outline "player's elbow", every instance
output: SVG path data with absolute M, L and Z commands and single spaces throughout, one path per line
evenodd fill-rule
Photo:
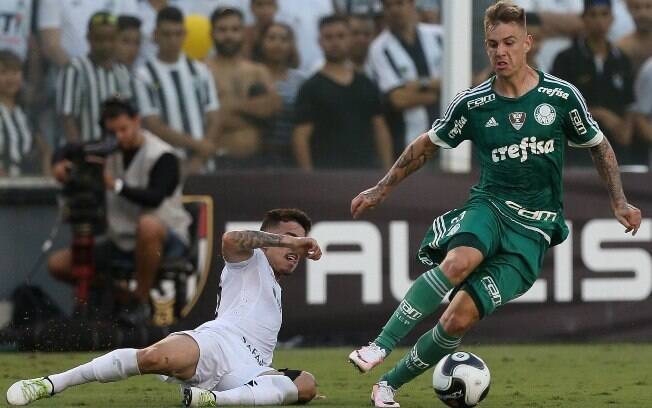
M 293 381 L 297 387 L 298 392 L 298 396 L 297 403 L 301 404 L 305 404 L 309 402 L 315 398 L 317 393 L 317 385 L 316 381 L 314 377 L 310 372 L 302 371 L 300 375 Z

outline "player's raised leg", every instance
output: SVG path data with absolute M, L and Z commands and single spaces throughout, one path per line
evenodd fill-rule
M 447 308 L 436 326 L 421 337 L 414 346 L 391 370 L 383 375 L 378 383 L 373 386 L 371 397 L 374 407 L 400 407 L 395 400 L 396 391 L 403 385 L 420 375 L 438 362 L 441 358 L 455 350 L 459 345 L 463 334 L 479 321 L 480 314 L 474 300 L 466 291 L 462 290 L 456 294 L 451 303 Z
M 64 372 L 35 379 L 18 381 L 7 390 L 7 400 L 10 405 L 26 405 L 34 401 L 59 393 L 72 386 L 93 382 L 99 382 L 104 383 L 122 380 L 132 376 L 143 374 L 159 374 L 171 376 L 181 380 L 189 380 L 194 375 L 199 357 L 199 349 L 196 343 L 191 337 L 184 335 L 174 335 L 166 338 L 155 344 L 143 349 L 118 349 L 96 358 L 89 362 Z
M 313 375 L 304 371 L 295 371 L 280 375 L 276 373 L 272 375 L 262 375 L 257 377 L 249 383 L 239 387 L 224 391 L 209 391 L 193 387 L 185 389 L 183 404 L 187 407 L 198 408 L 218 406 L 227 406 L 242 405 L 249 406 L 306 404 L 316 396 L 316 383 Z
M 449 251 L 441 265 L 430 270 L 420 276 L 412 285 L 394 313 L 383 328 L 379 336 L 370 344 L 352 352 L 349 356 L 349 360 L 362 372 L 367 372 L 381 363 L 401 339 L 407 335 L 415 326 L 436 311 L 447 292 L 460 283 L 481 263 L 484 257 L 481 251 L 473 247 L 459 246 Z

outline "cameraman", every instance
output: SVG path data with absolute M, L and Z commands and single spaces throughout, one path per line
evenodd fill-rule
M 155 281 L 162 257 L 180 257 L 186 254 L 188 246 L 188 230 L 191 220 L 189 215 L 182 206 L 181 198 L 180 165 L 172 147 L 141 127 L 141 119 L 136 109 L 127 101 L 114 96 L 102 103 L 101 124 L 106 134 L 113 134 L 117 140 L 119 150 L 106 156 L 104 171 L 104 185 L 106 193 L 107 230 L 112 259 L 128 262 L 135 267 L 135 278 L 137 285 L 125 311 L 120 315 L 121 319 L 133 324 L 142 323 L 150 319 L 149 292 Z M 48 260 L 49 271 L 55 279 L 75 283 L 76 279 L 72 272 L 72 249 L 64 249 L 54 253 Z M 57 152 L 53 160 L 53 176 L 64 185 L 69 179 L 72 165 L 70 152 L 75 151 L 75 146 L 67 145 Z

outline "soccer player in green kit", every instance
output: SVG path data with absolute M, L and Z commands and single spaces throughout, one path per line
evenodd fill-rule
M 373 386 L 371 398 L 375 407 L 400 407 L 394 398 L 397 389 L 433 366 L 445 355 L 453 352 L 460 343 L 462 336 L 482 318 L 526 292 L 538 278 L 546 250 L 564 240 L 568 234 L 562 210 L 562 170 L 565 145 L 588 148 L 600 177 L 607 188 L 614 216 L 625 228 L 625 232 L 635 234 L 641 223 L 640 210 L 628 203 L 623 191 L 617 162 L 611 146 L 589 113 L 584 99 L 574 85 L 527 66 L 526 55 L 532 45 L 532 37 L 527 34 L 524 9 L 501 0 L 485 10 L 485 47 L 496 76 L 478 86 L 459 93 L 450 104 L 444 116 L 435 121 L 431 130 L 421 135 L 408 146 L 384 178 L 375 186 L 360 193 L 351 203 L 351 211 L 354 218 L 379 205 L 402 180 L 423 166 L 439 147 L 454 148 L 464 140 L 470 140 L 475 146 L 481 169 L 480 180 L 471 190 L 469 199 L 461 208 L 450 211 L 435 219 L 419 250 L 419 259 L 432 268 L 416 280 L 377 338 L 370 344 L 352 352 L 348 358 L 362 372 L 367 372 L 381 363 L 401 339 L 419 323 L 436 311 L 447 292 L 453 288 L 452 299 L 434 328 L 423 335 L 409 352 Z

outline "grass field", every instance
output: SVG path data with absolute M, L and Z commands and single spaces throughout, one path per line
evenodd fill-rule
M 579 345 L 573 346 L 541 345 L 537 346 L 507 346 L 473 347 L 464 349 L 477 353 L 487 362 L 492 374 L 491 390 L 486 400 L 480 405 L 484 408 L 530 407 L 597 408 L 601 407 L 624 408 L 652 407 L 652 345 Z M 347 408 L 368 406 L 370 387 L 380 372 L 364 376 L 358 374 L 345 360 L 350 349 L 318 349 L 279 350 L 275 356 L 275 366 L 307 369 L 316 375 L 319 385 L 319 393 L 324 396 L 310 405 Z M 110 384 L 92 384 L 70 389 L 54 398 L 37 402 L 32 406 L 41 407 L 180 407 L 178 387 L 160 382 L 155 377 L 147 376 Z M 58 354 L 30 354 L 0 353 L 0 387 L 3 393 L 12 382 L 20 378 L 29 378 L 63 370 L 91 359 L 95 354 L 78 353 Z M 398 400 L 404 408 L 436 407 L 443 406 L 436 399 L 430 385 L 431 375 L 431 371 L 401 389 Z M 404 350 L 396 350 L 383 366 L 387 368 L 401 356 Z

